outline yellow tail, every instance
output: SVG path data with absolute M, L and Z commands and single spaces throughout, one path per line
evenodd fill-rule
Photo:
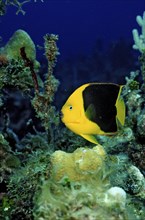
M 121 124 L 122 125 L 124 125 L 125 121 L 125 115 L 126 111 L 125 104 L 123 100 L 120 96 L 122 89 L 123 85 L 122 87 L 121 85 L 118 97 L 116 104 L 117 112 L 117 118 Z

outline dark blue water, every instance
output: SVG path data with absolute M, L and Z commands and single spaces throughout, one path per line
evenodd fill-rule
M 36 44 L 43 45 L 43 36 L 47 33 L 53 33 L 59 35 L 59 46 L 61 54 L 60 59 L 66 58 L 72 55 L 76 55 L 78 53 L 87 53 L 91 50 L 95 43 L 97 38 L 101 38 L 106 43 L 111 41 L 115 41 L 122 37 L 128 40 L 132 40 L 132 28 L 138 27 L 135 20 L 137 14 L 141 15 L 145 9 L 145 0 L 44 0 L 43 4 L 40 0 L 37 0 L 36 4 L 32 0 L 31 3 L 24 4 L 23 8 L 27 13 L 23 16 L 22 14 L 16 15 L 16 8 L 11 6 L 8 7 L 6 16 L 0 17 L 0 34 L 5 42 L 10 38 L 14 31 L 21 28 L 28 32 Z

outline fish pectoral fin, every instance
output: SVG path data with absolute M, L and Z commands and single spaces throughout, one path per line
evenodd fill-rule
M 93 104 L 90 104 L 87 109 L 85 113 L 86 116 L 89 120 L 93 121 L 96 117 L 96 113 L 95 108 Z
M 82 137 L 90 142 L 98 145 L 99 144 L 96 138 L 95 137 L 95 136 L 87 134 L 80 134 Z

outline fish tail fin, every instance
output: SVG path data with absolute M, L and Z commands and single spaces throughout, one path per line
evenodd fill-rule
M 117 112 L 117 117 L 118 121 L 122 124 L 120 125 L 124 125 L 125 121 L 125 111 L 126 113 L 125 109 L 126 110 L 124 101 L 122 97 L 120 97 L 120 96 L 122 89 L 123 85 L 122 87 L 121 85 L 118 97 L 116 104 Z

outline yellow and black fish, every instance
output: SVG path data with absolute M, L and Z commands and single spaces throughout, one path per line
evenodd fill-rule
M 81 136 L 91 142 L 96 144 L 98 143 L 94 135 L 112 135 L 116 133 L 118 129 L 118 123 L 124 126 L 125 116 L 125 106 L 124 102 L 120 96 L 121 92 L 123 86 L 117 84 L 109 83 L 89 83 L 81 86 L 74 91 L 70 96 L 62 108 L 61 113 L 62 111 L 62 122 L 71 130 L 75 133 Z

